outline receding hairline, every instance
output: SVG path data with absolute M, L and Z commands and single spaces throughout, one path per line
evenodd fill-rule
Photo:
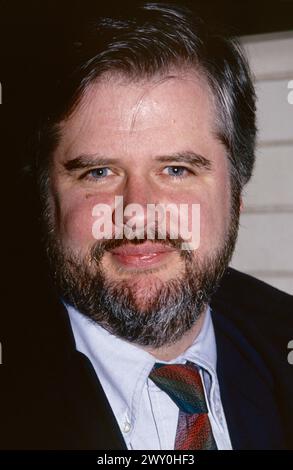
M 216 136 L 221 140 L 220 120 L 216 95 L 211 86 L 204 68 L 200 65 L 197 66 L 191 63 L 180 64 L 170 64 L 170 66 L 161 69 L 152 74 L 140 74 L 118 69 L 111 69 L 104 72 L 100 75 L 93 79 L 83 88 L 71 107 L 63 118 L 59 122 L 57 126 L 60 130 L 74 115 L 87 106 L 89 93 L 100 85 L 110 85 L 115 84 L 119 86 L 126 86 L 134 85 L 143 88 L 149 86 L 148 92 L 154 88 L 162 84 L 169 80 L 175 79 L 192 81 L 195 79 L 200 86 L 207 92 L 213 113 L 213 130 Z

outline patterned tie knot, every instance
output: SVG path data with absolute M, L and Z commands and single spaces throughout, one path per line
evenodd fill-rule
M 193 363 L 189 362 L 185 364 L 170 364 L 156 363 L 153 368 L 149 376 L 149 377 L 155 384 L 169 395 L 171 399 L 175 402 L 179 409 L 185 413 L 192 414 L 199 414 L 208 413 L 202 382 L 198 369 Z

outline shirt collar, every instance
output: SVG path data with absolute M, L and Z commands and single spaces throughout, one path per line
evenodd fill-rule
M 143 349 L 112 334 L 99 325 L 90 320 L 71 306 L 66 305 L 75 339 L 76 349 L 86 355 L 90 360 L 108 398 L 112 396 L 111 405 L 115 414 L 118 419 L 127 413 L 130 419 L 137 414 L 143 390 L 150 372 L 155 362 L 163 362 L 167 364 L 178 363 L 184 363 L 188 360 L 205 369 L 214 377 L 216 368 L 216 345 L 214 331 L 209 306 L 207 310 L 201 331 L 190 347 L 181 355 L 170 361 L 156 361 L 155 357 Z

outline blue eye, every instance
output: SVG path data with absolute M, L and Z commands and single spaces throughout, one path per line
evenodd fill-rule
M 167 166 L 168 174 L 169 176 L 176 177 L 183 177 L 185 174 L 185 172 L 188 172 L 188 169 L 184 167 L 180 166 L 169 166 L 168 168 Z
M 109 168 L 105 167 L 101 168 L 97 168 L 92 170 L 88 173 L 92 178 L 96 179 L 100 179 L 105 177 L 108 176 L 109 170 Z

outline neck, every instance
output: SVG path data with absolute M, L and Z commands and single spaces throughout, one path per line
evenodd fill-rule
M 146 347 L 142 348 L 153 355 L 156 359 L 166 361 L 166 362 L 176 358 L 187 350 L 192 344 L 201 331 L 202 327 L 206 315 L 207 307 L 204 311 L 200 316 L 193 326 L 186 333 L 181 339 L 174 343 L 170 345 L 163 346 L 158 348 Z

